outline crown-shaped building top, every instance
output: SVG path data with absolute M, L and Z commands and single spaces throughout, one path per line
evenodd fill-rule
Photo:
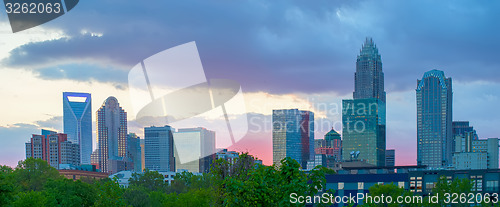
M 360 53 L 357 57 L 355 79 L 355 90 L 353 94 L 353 99 L 360 99 L 377 98 L 385 103 L 384 79 L 384 75 L 382 71 L 382 65 L 381 56 L 378 51 L 378 49 L 372 38 L 367 37 L 364 44 L 362 46 Z

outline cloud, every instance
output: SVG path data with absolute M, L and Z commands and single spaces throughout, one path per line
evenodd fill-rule
M 99 2 L 99 6 L 92 2 L 82 2 L 70 13 L 43 26 L 63 30 L 67 37 L 49 41 L 30 43 L 14 49 L 4 64 L 9 67 L 40 69 L 40 76 L 47 78 L 63 78 L 81 80 L 93 80 L 125 84 L 127 80 L 122 75 L 141 60 L 165 49 L 191 41 L 197 42 L 201 58 L 209 78 L 227 78 L 239 81 L 247 91 L 264 91 L 275 93 L 336 91 L 341 94 L 352 93 L 356 56 L 366 36 L 373 36 L 381 52 L 386 76 L 387 91 L 413 90 L 416 81 L 424 72 L 433 68 L 443 69 L 458 80 L 467 81 L 486 80 L 499 82 L 500 72 L 496 69 L 500 66 L 496 59 L 496 49 L 500 46 L 496 36 L 499 29 L 491 26 L 500 17 L 494 6 L 465 1 L 452 2 L 418 1 L 320 1 L 305 4 L 299 1 L 241 1 L 235 2 L 217 1 L 208 3 L 204 1 L 159 1 L 150 3 L 109 0 Z M 70 70 L 71 75 L 58 74 L 57 69 L 69 65 L 83 63 L 88 67 L 84 70 Z M 469 73 L 476 69 L 481 69 L 482 73 Z M 118 76 L 103 75 L 117 72 Z
M 36 124 L 39 128 L 56 130 L 58 132 L 63 132 L 62 127 L 63 129 L 63 117 L 61 116 L 54 116 L 46 120 L 38 121 L 35 122 Z
M 31 124 L 19 123 L 8 127 L 0 127 L 0 143 L 2 143 L 2 150 L 0 150 L 0 165 L 7 165 L 13 167 L 17 166 L 18 161 L 25 159 L 25 143 L 28 141 L 32 134 L 39 134 L 40 132 L 38 126 Z

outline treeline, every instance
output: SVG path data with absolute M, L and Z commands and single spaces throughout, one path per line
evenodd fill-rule
M 128 188 L 121 188 L 116 181 L 111 179 L 94 180 L 85 178 L 75 181 L 63 177 L 43 160 L 30 158 L 20 162 L 14 170 L 7 166 L 0 166 L 0 206 L 117 206 L 250 206 L 291 206 L 289 194 L 294 193 L 313 196 L 325 187 L 325 174 L 333 172 L 325 168 L 318 167 L 310 173 L 301 172 L 299 163 L 292 159 L 286 158 L 281 161 L 280 165 L 267 166 L 255 164 L 253 157 L 243 153 L 233 164 L 221 159 L 214 162 L 210 173 L 198 176 L 185 172 L 176 175 L 171 185 L 165 183 L 162 175 L 154 171 L 147 171 L 142 174 L 133 174 Z

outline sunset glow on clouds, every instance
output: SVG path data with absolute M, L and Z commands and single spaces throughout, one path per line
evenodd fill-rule
M 191 41 L 196 42 L 207 78 L 222 78 L 234 80 L 240 83 L 245 96 L 246 110 L 261 128 L 252 132 L 230 149 L 249 152 L 264 160 L 265 165 L 272 163 L 272 139 L 269 120 L 274 108 L 296 108 L 315 111 L 317 126 L 316 138 L 321 138 L 332 127 L 341 133 L 341 99 L 352 98 L 356 57 L 366 36 L 373 37 L 382 57 L 387 97 L 387 149 L 396 148 L 396 165 L 416 164 L 416 113 L 415 94 L 416 80 L 421 78 L 424 72 L 436 68 L 453 78 L 454 120 L 469 120 L 481 138 L 499 137 L 500 110 L 497 106 L 500 98 L 500 64 L 497 51 L 500 46 L 497 35 L 499 28 L 493 26 L 500 17 L 495 6 L 466 1 L 441 2 L 429 1 L 236 1 L 159 1 L 152 3 L 106 0 L 101 1 L 81 1 L 77 7 L 65 16 L 35 28 L 12 34 L 5 13 L 0 13 L 0 95 L 2 99 L 0 110 L 0 164 L 13 166 L 25 156 L 24 144 L 33 133 L 39 133 L 39 128 L 51 128 L 62 132 L 62 92 L 69 91 L 92 93 L 92 111 L 96 111 L 108 96 L 115 96 L 128 114 L 130 132 L 136 132 L 142 137 L 142 127 L 136 123 L 128 90 L 127 74 L 134 65 L 157 52 Z

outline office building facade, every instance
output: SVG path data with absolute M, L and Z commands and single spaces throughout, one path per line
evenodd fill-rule
M 30 157 L 37 158 L 47 161 L 49 165 L 57 169 L 59 169 L 60 164 L 66 164 L 76 166 L 80 165 L 80 149 L 78 145 L 71 142 L 67 140 L 67 134 L 59 133 L 43 130 L 42 135 L 33 134 L 29 142 L 25 143 L 26 149 L 26 158 Z
M 444 72 L 437 70 L 432 70 L 425 73 L 422 80 L 417 80 L 416 96 L 417 108 L 417 165 L 425 165 L 431 168 L 442 168 L 450 166 L 452 163 L 453 138 L 452 137 L 452 78 L 446 78 Z
M 99 167 L 102 172 L 113 173 L 120 172 L 118 171 L 133 169 L 133 164 L 131 160 L 127 155 L 127 114 L 119 105 L 118 100 L 114 97 L 108 97 L 103 104 L 97 111 L 97 138 L 99 149 Z
M 342 155 L 343 159 L 351 159 L 350 157 L 356 154 L 357 159 L 365 160 L 367 163 L 379 166 L 385 166 L 386 134 L 386 93 L 384 89 L 384 74 L 382 70 L 382 61 L 377 47 L 371 38 L 366 38 L 356 62 L 355 83 L 355 87 L 352 100 L 342 100 L 342 122 L 343 126 L 342 131 L 343 140 Z
M 303 169 L 307 169 L 307 162 L 313 160 L 314 160 L 314 113 L 309 111 L 303 111 L 296 109 L 282 109 L 280 110 L 273 110 L 272 120 L 273 126 L 273 163 L 279 165 L 280 161 L 286 157 L 290 157 L 300 163 Z
M 151 127 L 146 127 L 144 130 L 145 135 L 144 144 L 144 150 L 145 168 L 151 170 L 161 172 L 175 171 L 174 145 L 173 140 L 173 129 L 169 126 L 157 127 L 153 126 Z
M 201 127 L 195 128 L 189 128 L 179 129 L 173 133 L 175 146 L 174 151 L 175 160 L 175 164 L 176 170 L 185 170 L 192 172 L 206 173 L 210 171 L 211 165 L 214 159 L 216 159 L 216 151 L 215 132 Z M 184 156 L 179 156 L 180 153 Z M 182 153 L 178 152 L 182 151 Z
M 395 150 L 393 149 L 387 149 L 386 152 L 386 166 L 389 167 L 395 166 Z
M 499 142 L 497 138 L 480 139 L 474 140 L 475 131 L 464 132 L 464 135 L 457 135 L 455 138 L 455 151 L 453 154 L 453 168 L 459 170 L 482 169 L 498 169 L 499 155 L 499 150 L 498 146 Z
M 339 162 L 342 161 L 342 142 L 340 134 L 338 133 L 332 128 L 326 135 L 325 133 L 324 139 L 317 139 L 313 141 L 315 141 L 315 145 L 314 150 L 315 150 L 315 154 L 320 154 L 328 156 Z
M 81 164 L 86 165 L 91 164 L 92 142 L 92 117 L 91 98 L 91 94 L 87 93 L 63 92 L 63 130 L 65 134 L 67 134 L 68 141 L 70 141 L 75 144 L 78 144 L 80 148 L 80 156 Z
M 128 140 L 127 146 L 127 150 L 128 152 L 127 157 L 129 157 L 132 161 L 134 165 L 133 170 L 134 171 L 138 172 L 142 171 L 142 152 L 140 142 L 140 137 L 139 137 L 134 133 L 129 133 L 127 136 L 127 142 Z
M 378 166 L 385 166 L 386 134 L 385 103 L 378 99 L 373 98 L 371 99 L 342 100 L 343 114 L 342 118 L 343 126 L 343 140 L 342 155 L 344 160 L 350 160 L 353 153 L 357 154 L 356 160 L 365 160 L 367 163 Z

